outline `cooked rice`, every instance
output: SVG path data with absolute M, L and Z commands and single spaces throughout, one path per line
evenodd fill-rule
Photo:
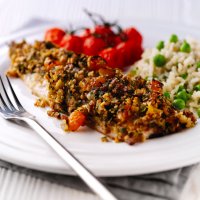
M 145 50 L 142 56 L 142 59 L 135 64 L 132 68 L 131 75 L 140 75 L 144 78 L 148 78 L 149 79 L 154 78 L 160 80 L 164 85 L 164 92 L 169 92 L 171 100 L 173 101 L 178 90 L 179 86 L 184 86 L 187 92 L 191 94 L 190 99 L 186 103 L 186 107 L 197 115 L 197 111 L 200 107 L 199 102 L 200 104 L 200 91 L 195 91 L 194 88 L 197 84 L 200 84 L 200 68 L 197 68 L 197 64 L 200 60 L 200 44 L 197 40 L 190 38 L 185 39 L 190 45 L 191 49 L 190 53 L 180 52 L 180 46 L 183 44 L 184 40 L 173 43 L 169 41 L 164 41 L 164 48 L 160 50 L 156 48 L 148 49 Z M 167 63 L 162 67 L 156 67 L 153 61 L 154 55 L 161 54 L 165 56 Z M 184 75 L 188 76 L 184 79 L 182 76 Z

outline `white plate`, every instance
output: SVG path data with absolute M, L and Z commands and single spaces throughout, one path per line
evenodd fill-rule
M 60 122 L 47 116 L 45 109 L 37 108 L 33 106 L 35 98 L 21 81 L 22 80 L 14 79 L 12 81 L 15 90 L 20 100 L 24 106 L 29 112 L 34 114 L 43 125 L 50 131 L 72 152 L 90 169 L 98 176 L 111 176 L 132 175 L 156 172 L 161 171 L 168 170 L 196 163 L 200 161 L 200 124 L 198 123 L 196 127 L 168 136 L 147 141 L 144 143 L 131 146 L 124 143 L 102 143 L 100 134 L 87 128 L 82 128 L 79 132 L 75 133 L 67 134 L 62 131 L 60 127 Z M 68 174 L 73 174 L 72 170 L 67 166 L 35 132 L 28 128 L 23 127 L 4 120 L 0 117 L 0 158 L 7 161 L 23 166 L 44 171 Z M 127 26 L 133 24 L 137 26 L 145 38 L 144 43 L 144 47 L 152 47 L 159 39 L 167 39 L 172 33 L 176 33 L 181 37 L 191 35 L 197 38 L 200 36 L 200 32 L 194 29 L 184 28 L 177 26 L 146 23 L 140 21 L 125 23 L 121 23 Z M 30 41 L 37 39 L 41 39 L 46 27 L 42 26 L 35 29 L 23 31 L 8 37 L 7 39 L 15 39 L 26 38 Z M 1 52 L 0 69 L 1 75 L 9 65 L 9 60 L 7 54 L 7 48 L 1 46 Z

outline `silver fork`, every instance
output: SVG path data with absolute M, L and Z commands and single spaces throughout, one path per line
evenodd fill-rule
M 4 119 L 9 120 L 24 121 L 40 135 L 52 148 L 65 162 L 71 166 L 71 167 L 89 187 L 100 197 L 104 200 L 117 200 L 117 199 L 106 187 L 103 183 L 78 160 L 75 156 L 71 153 L 49 132 L 38 122 L 34 116 L 26 111 L 21 104 L 18 99 L 8 78 L 7 76 L 8 85 L 12 95 L 15 102 L 15 104 L 13 104 L 11 100 L 4 84 L 0 75 L 0 82 L 2 86 L 2 90 L 0 93 L 0 114 Z

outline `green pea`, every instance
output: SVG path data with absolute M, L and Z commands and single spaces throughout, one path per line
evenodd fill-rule
M 175 43 L 178 41 L 178 36 L 176 34 L 172 34 L 170 38 L 170 42 Z
M 186 79 L 188 75 L 187 73 L 183 74 L 180 76 L 184 79 Z
M 192 91 L 188 93 L 187 92 L 188 98 L 189 99 L 190 99 L 193 93 Z
M 185 108 L 185 101 L 181 99 L 176 99 L 173 101 L 173 105 L 176 109 L 180 110 Z
M 199 91 L 200 91 L 200 84 L 199 84 L 195 86 L 194 89 L 194 90 Z
M 197 109 L 197 114 L 200 119 L 200 108 Z
M 165 97 L 170 99 L 170 93 L 168 92 L 164 92 L 164 94 L 163 94 Z
M 185 90 L 185 87 L 182 85 L 180 85 L 177 91 L 177 93 L 183 90 Z
M 189 99 L 188 92 L 187 94 L 186 90 L 181 90 L 183 91 L 178 92 L 175 97 L 175 99 L 181 99 L 185 101 L 185 102 Z
M 191 49 L 190 44 L 185 41 L 184 41 L 181 46 L 180 49 L 180 51 L 186 53 L 190 53 Z
M 200 68 L 200 62 L 198 62 L 196 63 L 197 69 Z
M 160 54 L 158 54 L 154 56 L 153 61 L 155 65 L 155 66 L 160 67 L 164 66 L 166 62 L 166 58 L 162 55 Z
M 157 49 L 160 50 L 164 48 L 164 41 L 159 41 L 156 46 Z

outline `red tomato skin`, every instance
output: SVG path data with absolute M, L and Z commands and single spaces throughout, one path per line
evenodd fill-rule
M 83 53 L 87 55 L 98 55 L 98 53 L 106 47 L 106 44 L 103 39 L 99 38 L 95 38 L 94 36 L 89 36 L 91 37 L 86 38 L 83 44 Z
M 109 67 L 113 68 L 117 68 L 118 67 L 117 58 L 116 49 L 114 48 L 108 48 L 103 50 L 99 53 L 99 57 L 100 56 L 105 59 Z
M 126 28 L 124 31 L 124 32 L 127 36 L 129 41 L 130 40 L 135 40 L 139 46 L 140 45 L 141 45 L 143 40 L 142 35 L 139 33 L 140 32 L 133 27 L 129 27 L 131 28 Z
M 103 25 L 98 25 L 93 29 L 92 34 L 95 36 L 101 38 L 106 42 L 108 48 L 109 45 L 110 47 L 115 45 L 115 39 L 114 41 L 115 34 L 112 30 L 111 27 Z
M 65 35 L 62 40 L 60 44 L 60 46 L 66 49 L 67 50 L 74 51 L 72 52 L 78 53 L 82 53 L 82 38 L 78 36 L 74 35 Z
M 136 61 L 139 60 L 143 51 L 143 50 L 140 44 L 139 46 L 134 40 L 127 40 L 129 41 L 119 43 L 116 47 L 117 55 L 118 60 L 117 61 L 120 68 L 126 67 L 132 64 Z
M 87 38 L 91 36 L 91 29 L 87 28 L 85 29 L 84 30 L 80 37 L 84 40 Z
M 126 51 L 129 52 L 128 57 L 129 55 L 128 59 L 128 63 L 127 61 L 126 66 L 128 66 L 132 64 L 141 58 L 141 53 L 142 55 L 143 50 L 141 45 L 137 43 L 138 42 L 134 40 L 130 40 L 128 41 L 127 42 L 127 47 Z
M 113 36 L 114 34 L 114 33 L 110 27 L 102 25 L 97 25 L 92 32 L 93 34 L 97 34 L 105 38 L 106 37 Z
M 117 46 L 120 42 L 121 44 L 122 40 L 120 36 L 115 36 L 114 40 L 115 42 L 115 46 Z
M 142 54 L 144 50 L 141 45 L 139 46 L 138 47 L 135 52 L 134 58 L 135 58 L 134 62 L 139 60 L 140 59 L 141 59 Z
M 125 67 L 125 62 L 127 58 L 125 57 L 127 57 L 126 52 L 126 42 L 120 42 L 116 47 L 117 61 L 119 67 L 121 68 Z
M 98 70 L 102 68 L 105 68 L 107 65 L 107 63 L 105 59 L 104 60 L 101 56 L 95 55 L 97 56 L 89 56 L 88 62 L 87 62 L 88 64 L 88 68 L 94 70 Z
M 49 29 L 45 32 L 44 40 L 45 38 L 45 41 L 49 41 L 57 45 L 60 45 L 60 43 L 66 33 L 65 32 L 65 31 L 59 28 L 55 28 L 57 27 Z

